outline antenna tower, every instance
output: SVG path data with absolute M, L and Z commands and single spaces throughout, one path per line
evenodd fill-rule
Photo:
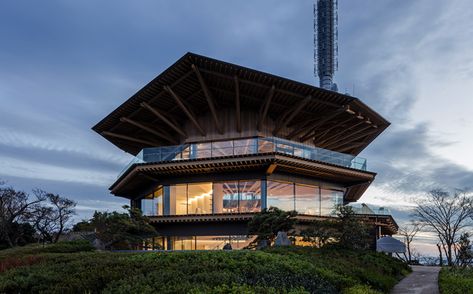
M 321 88 L 334 91 L 338 91 L 337 85 L 333 81 L 334 74 L 338 69 L 338 0 L 316 0 L 314 7 L 314 76 L 319 78 Z

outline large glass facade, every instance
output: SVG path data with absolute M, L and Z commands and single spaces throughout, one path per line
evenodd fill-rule
M 163 215 L 163 191 L 162 186 L 157 187 L 153 192 L 145 196 L 141 201 L 141 207 L 143 215 L 152 216 L 159 216 Z
M 145 216 L 163 216 L 166 204 L 166 215 L 220 214 L 237 213 L 252 213 L 261 211 L 263 201 L 262 180 L 236 180 L 235 181 L 213 182 L 204 182 L 172 185 L 167 188 L 169 203 L 164 203 L 163 187 L 159 187 L 152 193 L 141 199 L 141 208 Z M 287 211 L 296 210 L 299 214 L 312 215 L 322 215 L 326 216 L 335 215 L 337 206 L 343 204 L 343 191 L 334 189 L 322 188 L 317 186 L 290 182 L 266 180 L 266 207 L 275 207 Z
M 267 181 L 267 203 L 268 207 L 276 207 L 283 210 L 288 211 L 295 210 L 294 185 L 295 184 L 287 182 L 271 181 Z

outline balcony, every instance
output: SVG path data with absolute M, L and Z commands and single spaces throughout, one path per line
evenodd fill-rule
M 149 148 L 143 149 L 121 172 L 118 176 L 118 178 L 128 170 L 133 164 L 142 163 L 155 163 L 184 160 L 197 159 L 205 159 L 229 156 L 274 153 L 286 154 L 304 159 L 314 160 L 348 168 L 356 169 L 366 171 L 367 167 L 366 159 L 360 157 L 328 150 L 274 137 L 268 138 L 259 138 L 241 139 L 200 143 L 193 143 L 174 146 L 168 146 Z

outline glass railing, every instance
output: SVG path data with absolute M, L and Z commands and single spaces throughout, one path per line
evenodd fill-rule
M 391 215 L 391 212 L 389 208 L 383 207 L 378 207 L 370 205 L 370 206 L 367 205 L 363 203 L 362 202 L 361 206 L 358 204 L 351 205 L 352 209 L 353 209 L 354 213 L 358 214 L 371 215 Z
M 365 171 L 367 163 L 364 158 L 311 146 L 283 139 L 272 137 L 267 138 L 261 138 L 239 139 L 224 141 L 185 144 L 177 146 L 168 146 L 148 148 L 143 149 L 122 171 L 118 177 L 119 177 L 132 165 L 138 163 L 156 163 L 170 161 L 211 158 L 227 156 L 247 155 L 256 154 L 271 153 L 275 152 L 294 156 L 306 159 L 315 160 L 341 166 Z

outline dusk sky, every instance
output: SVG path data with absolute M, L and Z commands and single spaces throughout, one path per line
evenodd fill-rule
M 256 69 L 318 86 L 318 81 L 313 76 L 313 0 L 283 1 L 145 1 L 48 0 L 44 1 L 1 1 L 0 7 L 0 178 L 16 188 L 28 191 L 36 187 L 72 198 L 78 202 L 79 218 L 89 217 L 95 210 L 117 210 L 128 201 L 109 195 L 108 188 L 121 170 L 133 158 L 91 130 L 90 128 L 188 51 Z M 359 201 L 389 207 L 400 224 L 408 221 L 413 199 L 436 187 L 453 188 L 468 188 L 473 186 L 473 98 L 473 11 L 470 0 L 410 0 L 339 0 L 339 69 L 335 78 L 341 92 L 352 93 L 389 120 L 393 124 L 359 156 L 368 158 L 368 169 L 379 174 L 374 183 Z M 425 235 L 417 244 L 420 251 L 436 253 L 422 243 L 430 243 Z

